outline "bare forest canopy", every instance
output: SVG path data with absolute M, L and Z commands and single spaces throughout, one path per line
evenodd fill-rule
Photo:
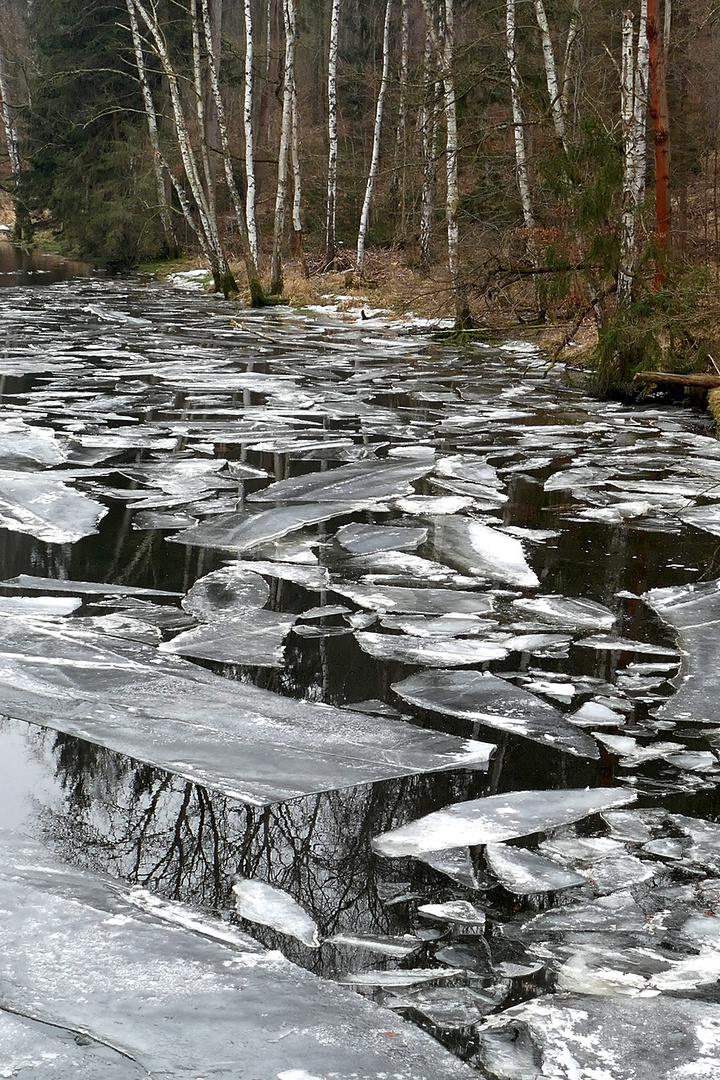
M 283 295 L 283 261 L 291 257 L 308 273 L 344 269 L 363 279 L 368 249 L 390 248 L 443 289 L 460 327 L 497 310 L 526 318 L 564 315 L 573 334 L 586 317 L 598 324 L 601 378 L 629 385 L 638 366 L 704 370 L 716 346 L 706 332 L 720 245 L 718 166 L 720 15 L 710 0 L 628 0 L 624 6 L 577 0 L 142 0 L 0 0 L 0 93 L 2 107 L 0 181 L 14 202 L 16 238 L 28 240 L 39 221 L 55 230 L 68 250 L 115 271 L 188 250 L 203 253 L 217 290 L 229 296 L 244 288 L 257 306 Z

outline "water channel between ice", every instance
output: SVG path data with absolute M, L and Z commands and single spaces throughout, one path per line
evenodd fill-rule
M 295 311 L 247 312 L 200 293 L 88 277 L 36 286 L 30 277 L 0 293 L 0 848 L 6 889 L 37 863 L 69 876 L 61 889 L 33 869 L 33 890 L 115 889 L 146 913 L 174 911 L 188 936 L 213 924 L 256 950 L 246 936 L 418 1025 L 482 1075 L 522 1080 L 548 1075 L 640 1080 L 661 1075 L 720 1077 L 718 982 L 720 978 L 720 853 L 717 676 L 720 653 L 720 443 L 704 414 L 656 402 L 632 407 L 590 399 L 524 342 L 462 348 L 439 344 L 413 324 Z M 64 1006 L 7 973 L 11 1012 L 95 1038 L 93 1055 L 117 1044 L 63 1013 Z M 278 1073 L 272 1058 L 256 1076 L 381 1075 L 349 1052 Z M 435 1060 L 428 1041 L 406 1046 L 436 1076 L 467 1075 Z M 0 1033 L 0 1052 L 21 1054 L 15 1030 Z M 17 946 L 27 929 L 15 927 L 2 948 Z

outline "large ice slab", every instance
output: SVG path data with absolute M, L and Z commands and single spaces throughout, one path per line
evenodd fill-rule
M 218 620 L 183 632 L 159 646 L 162 652 L 215 661 L 221 663 L 265 667 L 282 667 L 284 662 L 283 643 L 293 626 L 296 616 L 262 610 L 247 611 L 240 616 Z
M 627 805 L 635 801 L 636 793 L 626 788 L 587 789 L 578 790 L 520 791 L 483 798 L 453 805 L 383 834 L 373 840 L 373 847 L 380 854 L 388 857 L 415 856 L 465 845 L 469 846 L 498 843 L 574 822 L 606 809 Z
M 537 576 L 527 563 L 520 541 L 468 517 L 456 516 L 448 516 L 434 520 L 431 541 L 437 559 L 465 573 L 518 586 L 532 588 L 538 587 L 540 583 Z
M 493 610 L 493 599 L 491 595 L 467 591 L 431 588 L 415 588 L 391 586 L 341 583 L 337 584 L 333 583 L 332 591 L 351 600 L 359 606 L 382 612 L 412 613 L 432 615 L 455 614 L 486 614 Z
M 595 741 L 565 719 L 562 713 L 537 696 L 501 678 L 483 672 L 434 669 L 410 677 L 392 686 L 394 692 L 405 701 L 423 709 L 468 720 L 473 723 L 511 733 L 574 755 L 592 758 L 600 757 Z M 450 653 L 451 647 L 461 643 L 449 643 L 446 647 Z
M 308 474 L 275 482 L 264 489 L 247 496 L 250 502 L 302 503 L 375 501 L 381 499 L 406 496 L 413 492 L 412 483 L 430 473 L 433 467 L 433 461 L 403 460 L 383 460 L 371 459 L 342 466 L 336 469 Z
M 48 543 L 59 544 L 74 543 L 83 537 L 97 533 L 97 525 L 107 512 L 107 507 L 71 489 L 47 473 L 0 470 L 0 527 L 33 536 Z
M 47 621 L 29 628 L 19 619 L 0 617 L 0 712 L 77 736 L 170 771 L 249 803 L 265 804 L 311 793 L 438 769 L 487 766 L 493 745 L 425 731 L 403 722 L 289 699 L 251 685 L 224 679 L 181 659 L 166 657 L 150 646 L 104 635 L 76 620 Z
M 480 1063 L 497 1080 L 543 1080 L 547 1077 L 578 1080 L 659 1080 L 716 1080 L 720 1075 L 720 1044 L 717 1033 L 720 1022 L 720 1005 L 680 998 L 660 997 L 638 998 L 579 995 L 553 995 L 522 1004 L 484 1021 L 480 1027 Z
M 355 637 L 362 650 L 379 660 L 432 667 L 441 664 L 456 667 L 469 666 L 507 657 L 509 650 L 499 644 L 476 639 L 468 640 L 450 640 L 446 637 L 414 637 L 402 634 L 383 634 L 371 632 L 356 632 Z
M 154 1076 L 237 1080 L 241 1077 L 335 1077 L 339 1080 L 378 1080 L 389 1075 L 401 1080 L 470 1080 L 474 1073 L 428 1036 L 356 994 L 319 979 L 273 952 L 264 952 L 237 931 L 180 905 L 149 903 L 114 880 L 62 867 L 31 841 L 20 843 L 2 832 L 0 851 L 0 977 L 3 987 L 3 1010 L 0 1014 L 0 1071 L 45 1080 L 132 1080 Z
M 186 545 L 221 549 L 238 552 L 244 552 L 308 526 L 350 514 L 361 508 L 366 504 L 329 502 L 315 504 L 304 503 L 276 508 L 249 515 L 240 512 L 216 515 L 197 525 L 168 537 L 169 541 Z
M 677 692 L 656 714 L 664 720 L 681 720 L 718 724 L 717 672 L 720 665 L 720 579 L 708 582 L 648 591 L 643 598 L 658 614 L 678 632 L 683 653 L 680 678 L 672 681 L 678 686 Z
M 130 596 L 153 598 L 179 598 L 183 594 L 175 592 L 114 583 L 93 582 L 60 578 L 49 578 L 24 574 L 0 581 L 2 588 L 9 591 L 27 593 L 54 593 L 88 595 Z

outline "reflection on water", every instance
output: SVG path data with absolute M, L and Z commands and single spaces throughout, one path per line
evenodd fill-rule
M 89 276 L 93 273 L 92 265 L 57 255 L 46 254 L 12 245 L 0 239 L 0 287 L 33 286 L 47 285 Z

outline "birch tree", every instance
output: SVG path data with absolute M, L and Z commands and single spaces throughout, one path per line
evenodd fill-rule
M 10 97 L 2 38 L 0 36 L 0 103 L 11 175 L 13 183 L 13 207 L 15 216 L 14 237 L 18 240 L 29 239 L 31 234 L 31 225 L 28 212 L 22 196 L 22 169 L 18 137 Z
M 575 73 L 575 61 L 582 23 L 580 9 L 580 0 L 573 0 L 564 55 L 561 100 L 562 113 L 567 127 L 568 120 L 570 116 L 573 81 Z
M 526 229 L 533 229 L 535 224 L 532 205 L 525 137 L 525 125 L 520 96 L 520 81 L 517 67 L 516 44 L 516 0 L 506 0 L 506 52 L 509 72 L 516 165 L 516 177 L 522 206 L 523 220 Z
M 399 97 L 398 102 L 398 121 L 396 141 L 396 153 L 394 183 L 395 188 L 400 194 L 399 235 L 404 238 L 406 225 L 406 181 L 407 159 L 407 102 L 409 71 L 409 9 L 408 0 L 401 0 L 400 25 L 400 58 L 398 78 Z
M 649 45 L 647 33 L 647 0 L 642 0 L 637 37 L 635 41 L 633 13 L 628 9 L 622 15 L 621 101 L 621 121 L 624 145 L 624 160 L 623 196 L 620 231 L 620 256 L 617 289 L 618 306 L 631 302 L 637 254 L 636 229 L 638 216 L 644 199 L 647 151 L 647 130 Z
M 291 248 L 293 253 L 300 261 L 304 275 L 308 278 L 309 274 L 303 250 L 303 231 L 301 211 L 302 203 L 302 180 L 299 147 L 299 132 L 300 122 L 297 89 L 294 69 L 293 68 L 291 111 L 291 157 L 293 180 L 292 229 L 292 241 Z
M 378 172 L 380 153 L 380 143 L 384 102 L 389 79 L 390 63 L 390 33 L 392 9 L 392 0 L 386 0 L 386 6 L 383 37 L 383 59 L 381 81 L 376 107 L 375 116 L 372 153 L 358 233 L 356 268 L 358 274 L 362 276 L 364 272 L 366 240 L 374 187 Z
M 333 269 L 336 253 L 336 223 L 338 144 L 338 112 L 337 89 L 338 49 L 339 19 L 340 15 L 340 0 L 332 0 L 328 62 L 328 141 L 329 145 L 325 242 L 325 263 L 328 270 Z
M 544 67 L 554 129 L 557 138 L 563 149 L 567 151 L 567 145 L 565 121 L 561 91 L 558 76 L 552 39 L 543 0 L 534 0 L 535 13 L 541 37 Z
M 138 76 L 142 94 L 148 129 L 148 134 L 153 156 L 153 169 L 155 178 L 159 213 L 165 238 L 167 253 L 177 253 L 178 245 L 173 225 L 171 212 L 166 193 L 166 171 L 160 146 L 156 111 L 151 88 L 147 76 L 142 41 L 135 11 L 132 0 L 125 0 L 128 14 Z
M 255 169 L 255 144 L 253 126 L 253 107 L 254 51 L 252 9 L 251 0 L 243 0 L 245 41 L 244 100 L 243 104 L 246 184 L 245 213 L 250 252 L 256 266 L 259 262 L 259 249 L 255 207 L 257 195 Z
M 437 78 L 437 68 L 430 30 L 427 26 L 425 36 L 423 79 L 423 98 L 420 119 L 423 168 L 421 202 L 420 241 L 420 264 L 426 269 L 431 265 L 431 243 L 435 206 L 435 197 L 436 193 L 439 126 L 438 117 L 442 88 Z
M 283 14 L 285 30 L 285 68 L 281 132 L 278 162 L 277 184 L 274 221 L 274 236 L 271 268 L 270 295 L 280 295 L 283 289 L 282 262 L 282 243 L 286 214 L 288 161 L 292 131 L 293 94 L 296 17 L 295 0 L 283 0 Z
M 422 0 L 426 23 L 429 29 L 443 85 L 443 101 L 446 130 L 446 207 L 448 262 L 456 314 L 456 329 L 463 329 L 471 323 L 467 291 L 461 277 L 459 255 L 459 232 L 458 215 L 459 205 L 457 104 L 453 69 L 454 55 L 454 0 L 444 0 L 442 11 L 444 18 L 442 42 L 438 34 L 433 17 L 432 0 Z

